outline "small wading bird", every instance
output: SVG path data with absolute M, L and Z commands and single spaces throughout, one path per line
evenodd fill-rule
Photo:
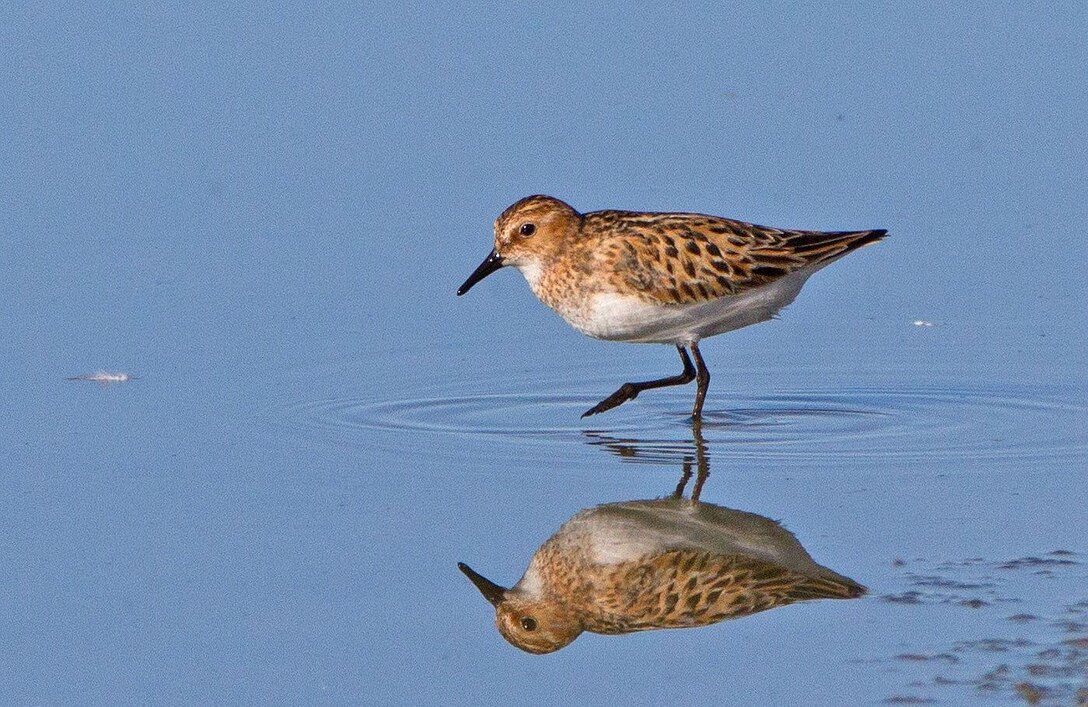
M 815 562 L 794 535 L 767 517 L 675 496 L 667 499 L 606 504 L 578 512 L 534 554 L 523 577 L 513 588 L 504 588 L 459 562 L 459 568 L 495 608 L 495 622 L 501 634 L 514 646 L 531 653 L 549 653 L 567 645 L 585 631 L 603 634 L 621 634 L 651 629 L 699 627 L 806 600 L 860 598 L 867 590 L 862 585 Z
M 534 294 L 581 333 L 604 340 L 676 345 L 684 368 L 680 374 L 651 381 L 624 383 L 618 390 L 584 413 L 583 417 L 609 410 L 650 389 L 698 382 L 692 417 L 700 418 L 710 377 L 697 344 L 701 339 L 771 319 L 777 312 L 794 300 L 809 275 L 850 252 L 885 237 L 886 230 L 827 232 L 775 229 L 709 215 L 686 213 L 648 213 L 607 210 L 581 214 L 567 204 L 550 196 L 534 195 L 514 203 L 495 220 L 495 247 L 457 291 L 461 296 L 488 275 L 509 264 L 522 272 Z

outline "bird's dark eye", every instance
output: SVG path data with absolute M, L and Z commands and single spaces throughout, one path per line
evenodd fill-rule
M 520 624 L 523 629 L 527 631 L 535 631 L 537 627 L 537 621 L 531 617 L 524 617 L 520 619 Z
M 526 237 L 531 236 L 535 233 L 536 229 L 535 224 L 531 223 L 525 223 L 520 226 L 519 234 Z

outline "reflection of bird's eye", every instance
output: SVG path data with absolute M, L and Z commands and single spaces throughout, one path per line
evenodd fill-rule
M 535 224 L 531 223 L 525 223 L 520 226 L 519 233 L 523 236 L 530 236 L 534 234 L 536 229 Z
M 524 617 L 520 620 L 520 624 L 523 629 L 527 631 L 532 631 L 536 630 L 537 626 L 537 622 L 531 617 Z

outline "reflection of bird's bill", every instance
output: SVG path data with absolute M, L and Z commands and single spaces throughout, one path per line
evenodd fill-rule
M 456 295 L 460 296 L 468 292 L 473 286 L 486 277 L 504 266 L 504 259 L 493 249 L 491 252 L 470 275 L 457 291 Z
M 507 589 L 495 583 L 476 572 L 464 563 L 458 563 L 458 568 L 469 578 L 482 594 L 492 605 L 497 606 L 504 596 Z

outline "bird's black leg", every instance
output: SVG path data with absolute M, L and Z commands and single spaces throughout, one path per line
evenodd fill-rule
M 680 345 L 676 345 L 684 366 L 683 372 L 675 376 L 644 382 L 630 382 L 623 384 L 620 388 L 582 415 L 583 418 L 609 410 L 637 397 L 640 392 L 651 389 L 687 384 L 696 378 L 697 372 L 685 348 Z M 702 367 L 705 372 L 705 366 Z
M 692 343 L 690 347 L 697 369 L 697 390 L 695 402 L 692 413 L 693 419 L 700 420 L 705 397 L 708 389 L 710 378 L 709 370 L 707 368 L 699 350 L 697 343 Z

